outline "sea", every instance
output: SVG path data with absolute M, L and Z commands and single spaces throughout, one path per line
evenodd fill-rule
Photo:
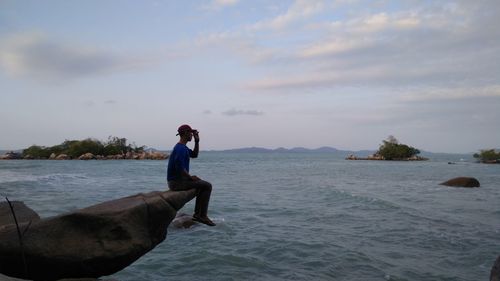
M 488 280 L 492 265 L 500 253 L 500 165 L 481 164 L 458 157 L 443 157 L 419 162 L 351 161 L 326 153 L 265 153 L 201 152 L 199 158 L 191 160 L 191 173 L 212 183 L 213 189 L 208 215 L 218 224 L 214 228 L 199 224 L 187 229 L 179 229 L 169 225 L 167 239 L 125 269 L 106 278 L 122 281 L 171 280 L 448 280 Z M 166 161 L 111 160 L 98 161 L 0 160 L 0 200 L 23 201 L 43 218 L 53 216 L 106 201 L 140 193 L 166 189 Z M 474 177 L 481 183 L 481 188 L 456 188 L 439 185 L 443 181 L 459 176 Z M 193 214 L 194 201 L 181 208 L 180 213 Z

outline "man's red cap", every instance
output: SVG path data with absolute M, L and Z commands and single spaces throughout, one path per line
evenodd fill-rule
M 178 135 L 183 132 L 193 132 L 197 130 L 192 129 L 189 125 L 185 124 L 179 127 L 177 131 L 178 131 L 178 134 L 175 135 Z

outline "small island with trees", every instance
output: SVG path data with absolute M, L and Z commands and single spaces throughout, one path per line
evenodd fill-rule
M 421 152 L 419 150 L 413 147 L 400 143 L 395 137 L 391 135 L 385 140 L 383 142 L 376 153 L 367 157 L 358 157 L 352 154 L 347 157 L 346 160 L 380 160 L 403 161 L 424 161 L 429 159 L 417 155 Z
M 110 136 L 105 143 L 96 139 L 89 138 L 82 140 L 67 140 L 60 144 L 49 147 L 33 145 L 25 149 L 20 153 L 13 152 L 9 152 L 3 155 L 0 155 L 0 159 L 29 159 L 70 160 L 74 159 L 83 160 L 115 160 L 124 159 L 147 160 L 162 160 L 168 158 L 168 154 L 152 150 L 147 150 L 145 146 L 137 146 L 135 143 L 127 144 L 127 138 L 122 138 Z
M 496 151 L 495 149 L 485 149 L 487 150 L 482 150 L 478 153 L 476 153 L 472 156 L 475 158 L 481 163 L 490 164 L 500 164 L 500 151 Z

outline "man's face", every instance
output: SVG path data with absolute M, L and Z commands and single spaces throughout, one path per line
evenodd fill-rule
M 192 140 L 193 134 L 191 131 L 187 131 L 183 132 L 183 138 L 188 141 L 188 142 Z

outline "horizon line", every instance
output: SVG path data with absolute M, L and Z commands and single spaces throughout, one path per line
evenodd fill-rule
M 292 150 L 296 149 L 313 150 L 318 150 L 323 148 L 326 149 L 333 149 L 342 152 L 342 151 L 349 152 L 367 152 L 376 151 L 379 149 L 343 149 L 345 148 L 340 149 L 332 146 L 322 146 L 314 148 L 310 148 L 302 146 L 284 147 L 282 146 L 273 148 L 257 146 L 245 146 L 247 147 L 229 148 L 216 148 L 200 149 L 200 151 L 209 152 L 219 152 L 235 150 L 255 149 L 259 149 L 272 151 L 281 150 Z M 473 154 L 478 152 L 438 152 L 419 149 L 422 152 L 426 153 L 443 154 Z M 161 151 L 170 151 L 173 149 L 159 148 L 147 146 L 146 145 L 146 149 L 151 149 Z M 16 152 L 17 151 L 21 151 L 26 148 L 16 149 L 6 149 L 0 148 L 0 151 L 12 151 Z M 492 149 L 499 150 L 494 148 Z M 477 150 L 480 151 L 481 149 Z

